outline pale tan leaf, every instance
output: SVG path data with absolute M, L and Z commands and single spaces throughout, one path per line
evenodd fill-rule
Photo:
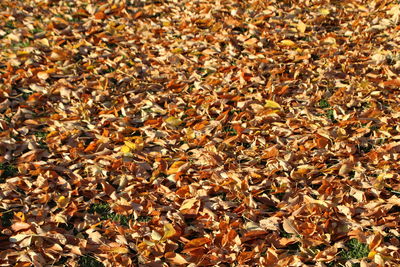
M 294 225 L 289 219 L 283 218 L 283 226 L 282 224 L 284 231 L 285 229 L 285 232 L 292 234 L 299 235 L 299 233 L 296 229 Z
M 199 199 L 193 198 L 190 199 L 186 199 L 182 204 L 180 208 L 180 210 L 189 209 L 191 209 L 195 204 L 196 202 L 197 204 L 198 200 Z

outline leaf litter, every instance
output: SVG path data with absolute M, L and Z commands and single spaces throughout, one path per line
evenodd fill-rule
M 130 1 L 5 1 L 0 2 L 0 216 L 0 263 L 6 266 L 184 266 L 237 266 L 342 266 L 352 264 L 363 266 L 395 266 L 400 264 L 399 214 L 400 194 L 398 167 L 400 130 L 398 124 L 400 116 L 398 91 L 400 62 L 398 30 L 400 4 L 396 1 Z

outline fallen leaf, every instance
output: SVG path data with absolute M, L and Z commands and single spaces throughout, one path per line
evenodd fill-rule
M 170 167 L 167 172 L 167 174 L 175 174 L 179 172 L 181 167 L 187 162 L 184 161 L 177 161 L 173 163 Z
M 164 234 L 161 240 L 166 240 L 170 238 L 176 234 L 176 231 L 172 225 L 173 224 L 165 224 L 164 227 Z
M 171 126 L 176 127 L 182 124 L 182 120 L 179 119 L 175 117 L 171 116 L 172 117 L 168 117 L 165 121 L 167 124 L 167 125 Z
M 293 223 L 289 220 L 285 218 L 283 218 L 283 225 L 282 223 L 283 228 L 285 231 L 286 232 L 292 234 L 299 235 L 299 233 L 296 229 Z
M 30 224 L 23 222 L 18 222 L 14 223 L 11 227 L 12 230 L 16 232 L 20 231 L 21 230 L 25 230 L 30 228 L 31 226 Z
M 173 264 L 180 265 L 187 265 L 188 263 L 188 262 L 183 256 L 178 253 L 170 252 L 168 252 L 164 255 L 167 260 Z
M 47 80 L 49 78 L 49 74 L 45 71 L 42 71 L 37 73 L 37 77 L 42 80 Z
M 185 245 L 185 249 L 188 248 L 196 248 L 202 246 L 211 242 L 212 241 L 208 238 L 204 237 L 199 237 L 201 238 L 196 238 L 191 240 Z
M 290 40 L 282 40 L 280 43 L 281 45 L 291 47 L 296 46 L 296 43 Z
M 305 33 L 307 26 L 306 24 L 305 24 L 300 20 L 297 25 L 297 28 L 300 33 Z
M 184 200 L 184 201 L 180 207 L 180 210 L 191 209 L 199 200 L 196 198 L 190 198 L 192 199 L 188 199 Z
M 60 196 L 57 200 L 56 202 L 57 202 L 58 207 L 63 208 L 65 208 L 69 203 L 70 199 L 64 196 Z
M 266 100 L 266 105 L 265 103 L 264 107 L 272 109 L 281 109 L 281 107 L 277 102 L 270 100 Z

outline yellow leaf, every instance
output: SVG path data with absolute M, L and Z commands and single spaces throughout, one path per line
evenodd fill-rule
M 274 109 L 281 109 L 281 107 L 277 102 L 270 100 L 266 100 L 266 105 L 265 103 L 264 107 Z
M 136 148 L 136 144 L 130 141 L 124 141 L 125 145 L 126 146 L 133 150 L 137 149 Z
M 293 41 L 289 40 L 283 40 L 279 43 L 282 44 L 280 45 L 292 47 L 296 45 Z
M 157 231 L 153 230 L 151 234 L 151 236 L 152 240 L 159 241 L 163 238 L 162 237 Z
M 180 210 L 191 209 L 194 205 L 194 204 L 198 202 L 198 199 L 194 198 L 190 198 L 192 199 L 186 199 L 182 204 L 180 208 Z
M 134 142 L 128 140 L 123 142 L 125 145 L 121 147 L 121 152 L 123 153 L 127 153 L 131 152 L 131 150 L 139 151 L 143 149 L 144 145 L 143 140 L 143 138 L 139 136 L 140 137 L 129 138 L 132 140 L 134 140 Z
M 375 251 L 370 251 L 368 255 L 368 258 L 373 259 L 371 258 L 375 258 L 373 257 L 378 253 Z
M 297 25 L 297 29 L 300 33 L 304 33 L 306 31 L 307 25 L 305 24 L 301 21 L 299 21 Z
M 123 153 L 129 153 L 131 149 L 130 148 L 130 147 L 125 145 L 123 146 L 122 147 L 120 151 Z
M 320 14 L 323 15 L 329 15 L 330 13 L 329 9 L 323 9 L 325 8 L 321 9 L 320 10 Z
M 190 140 L 194 139 L 196 136 L 195 132 L 192 130 L 194 129 L 188 128 L 186 130 L 186 138 Z
M 113 253 L 120 254 L 125 254 L 129 253 L 129 249 L 125 247 L 112 247 L 114 248 L 110 248 L 109 251 Z
M 181 48 L 174 48 L 176 49 L 172 50 L 173 53 L 177 54 L 181 54 L 185 51 Z
M 176 231 L 172 225 L 172 224 L 168 224 L 170 223 L 164 225 L 164 235 L 161 240 L 162 240 L 162 241 L 170 238 L 176 234 Z
M 15 213 L 15 216 L 19 218 L 21 218 L 19 219 L 23 222 L 25 222 L 26 218 L 24 213 L 22 212 L 17 212 L 19 213 Z
M 180 125 L 182 122 L 183 121 L 178 118 L 172 116 L 168 118 L 165 121 L 168 125 L 176 127 Z
M 386 179 L 389 179 L 393 178 L 393 174 L 389 173 L 380 173 L 382 174 L 378 175 L 377 180 L 382 181 Z
M 187 162 L 183 161 L 177 161 L 173 163 L 170 167 L 167 172 L 167 174 L 177 174 L 175 173 L 179 172 L 181 166 L 185 164 Z
M 140 243 L 138 246 L 138 248 L 147 246 L 152 246 L 156 245 L 156 243 L 148 240 L 144 240 L 144 242 Z
M 65 223 L 63 224 L 67 223 L 67 217 L 65 215 L 61 214 L 56 214 L 54 217 L 54 221 L 58 223 Z
M 63 197 L 65 196 L 60 196 L 57 200 L 58 207 L 63 208 L 64 208 L 68 205 L 69 201 L 69 198 Z

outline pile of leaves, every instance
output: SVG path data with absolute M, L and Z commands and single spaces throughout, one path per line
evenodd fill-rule
M 220 0 L 216 1 L 170 0 L 59 1 L 51 0 L 2 0 L 0 6 L 0 262 L 4 266 L 299 266 L 307 265 L 328 266 L 394 266 L 400 264 L 400 178 L 399 173 L 400 141 L 400 77 L 400 2 L 391 0 L 351 1 L 325 0 Z

